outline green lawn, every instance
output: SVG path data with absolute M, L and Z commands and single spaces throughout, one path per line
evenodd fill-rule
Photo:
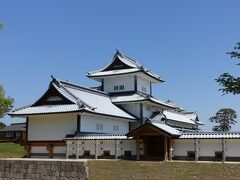
M 197 180 L 214 179 L 223 180 L 232 179 L 230 180 L 240 179 L 240 164 L 233 164 L 211 163 L 206 163 L 184 162 L 147 162 L 125 161 L 88 161 L 89 173 L 89 180 L 109 180 L 120 179 L 118 180 L 133 179 L 150 180 L 159 179 L 168 180 L 166 179 L 178 180 L 199 179 Z
M 8 143 L 0 143 L 0 158 L 17 158 L 22 157 L 26 154 L 25 153 L 24 147 L 19 145 L 20 144 Z

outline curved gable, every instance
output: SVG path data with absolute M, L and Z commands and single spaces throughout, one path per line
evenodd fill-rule
M 49 89 L 45 92 L 43 96 L 32 105 L 32 107 L 44 105 L 49 105 L 70 104 L 74 104 L 74 103 L 61 94 L 53 85 L 50 85 Z

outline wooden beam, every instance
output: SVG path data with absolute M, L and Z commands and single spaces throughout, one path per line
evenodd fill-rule
M 69 140 L 67 140 L 66 143 L 67 147 L 66 148 L 66 159 L 68 159 L 70 152 L 69 154 L 70 149 L 68 148 L 70 148 L 69 144 Z
M 76 154 L 76 158 L 79 159 L 79 148 L 80 142 L 81 141 L 77 140 L 77 146 L 76 150 L 77 150 Z
M 168 147 L 167 136 L 164 136 L 164 161 L 167 161 L 168 159 Z
M 53 155 L 54 145 L 50 144 L 46 147 L 49 153 L 49 158 L 53 158 Z
M 26 157 L 29 158 L 31 157 L 31 145 L 25 145 L 24 148 L 26 152 Z
M 32 146 L 48 146 L 49 144 L 53 144 L 55 146 L 66 146 L 66 142 L 64 141 L 28 141 L 27 143 L 31 145 Z
M 173 157 L 173 141 L 170 137 L 169 142 L 170 147 L 169 150 L 169 160 L 172 161 Z
M 140 160 L 140 140 L 139 136 L 137 136 L 136 141 L 136 156 L 137 160 Z
M 198 139 L 195 139 L 195 161 L 198 161 L 199 157 L 199 144 Z
M 28 133 L 29 121 L 29 117 L 27 117 L 26 120 L 26 141 L 28 141 Z
M 222 140 L 222 161 L 225 162 L 226 160 L 226 142 L 224 138 Z
M 95 140 L 95 159 L 98 159 L 98 140 Z
M 134 91 L 137 92 L 137 76 L 135 74 L 134 79 Z
M 81 130 L 81 115 L 78 114 L 77 117 L 77 132 L 78 134 Z
M 116 138 L 115 143 L 115 159 L 118 159 L 118 140 Z

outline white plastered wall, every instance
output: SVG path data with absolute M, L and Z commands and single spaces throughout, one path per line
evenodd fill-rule
M 194 139 L 178 139 L 174 140 L 173 146 L 174 150 L 173 152 L 174 156 L 187 156 L 187 152 L 190 151 L 195 151 L 195 148 Z
M 129 112 L 138 117 L 140 117 L 140 103 L 129 103 L 127 104 L 122 104 L 121 107 L 122 107 L 128 111 Z
M 104 91 L 107 92 L 116 92 L 129 91 L 133 91 L 134 89 L 134 76 L 132 75 L 126 75 L 122 76 L 117 76 L 109 78 L 104 78 Z M 124 85 L 124 90 L 117 90 L 119 91 L 114 90 L 114 86 L 118 86 L 119 85 Z
M 31 141 L 50 141 L 52 140 L 57 141 L 61 141 L 68 134 L 74 134 L 77 128 L 77 114 L 59 114 L 57 115 L 41 115 L 33 116 L 29 117 L 28 124 L 28 140 Z
M 125 121 L 119 118 L 104 116 L 98 116 L 90 114 L 82 114 L 81 117 L 81 132 L 85 132 L 104 133 L 109 133 L 120 134 L 124 134 L 128 133 L 129 129 L 129 122 L 127 121 Z M 103 130 L 97 130 L 96 128 L 96 124 L 103 124 Z M 119 131 L 113 131 L 113 126 L 116 125 L 119 127 Z
M 151 85 L 150 81 L 149 81 L 138 76 L 137 79 L 137 90 L 144 93 L 149 94 L 150 94 L 150 85 Z M 145 93 L 142 89 L 142 87 L 146 88 L 146 89 Z
M 226 139 L 226 156 L 229 157 L 240 157 L 240 139 Z
M 77 141 L 79 141 L 79 154 L 80 156 L 83 155 L 84 151 L 88 151 L 89 150 L 91 155 L 95 155 L 95 140 L 69 140 L 69 153 L 70 155 L 78 153 L 77 152 Z M 134 140 L 117 140 L 117 152 L 118 156 L 124 156 L 124 152 L 127 151 L 131 151 L 132 156 L 133 155 L 136 155 L 136 141 Z M 110 151 L 110 155 L 115 155 L 115 140 L 98 140 L 98 156 L 102 156 L 103 155 L 103 151 Z
M 199 154 L 200 158 L 202 156 L 214 157 L 215 155 L 215 151 L 222 151 L 222 140 L 220 139 L 199 139 Z

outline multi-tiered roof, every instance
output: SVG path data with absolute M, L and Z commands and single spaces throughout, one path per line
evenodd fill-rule
M 91 72 L 90 71 L 87 75 L 87 77 L 100 81 L 103 78 L 108 76 L 112 76 L 128 74 L 136 74 L 141 75 L 147 77 L 152 81 L 150 82 L 163 82 L 165 81 L 164 78 L 153 73 L 149 70 L 145 68 L 138 62 L 137 61 L 130 58 L 119 51 L 117 49 L 117 51 L 112 60 L 108 65 L 101 69 Z

